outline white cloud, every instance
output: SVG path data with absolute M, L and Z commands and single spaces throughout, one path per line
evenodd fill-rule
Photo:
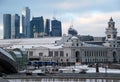
M 119 11 L 120 10 L 120 6 L 119 5 L 120 1 L 118 0 L 74 0 L 76 1 L 72 0 L 66 0 L 62 1 L 58 3 L 55 4 L 56 8 L 64 12 L 65 10 L 65 12 L 68 11 L 75 13 L 73 12 L 80 12 L 78 13 L 82 12 L 95 11 L 93 10 L 98 11 L 108 12 L 115 11 Z
M 107 27 L 107 23 L 111 15 L 116 23 L 116 28 L 117 26 L 118 31 L 118 35 L 120 35 L 119 31 L 120 29 L 120 28 L 118 28 L 120 26 L 119 22 L 120 18 L 120 14 L 119 9 L 120 11 L 120 6 L 119 4 L 120 0 L 38 0 L 34 1 L 30 0 L 23 0 L 25 1 L 17 0 L 7 1 L 1 0 L 3 1 L 0 6 L 1 7 L 0 22 L 1 23 L 2 18 L 2 13 L 10 13 L 8 12 L 12 13 L 10 14 L 17 13 L 20 15 L 21 15 L 21 11 L 24 6 L 26 6 L 30 7 L 31 11 L 31 15 L 34 16 L 39 17 L 37 16 L 42 16 L 45 18 L 49 18 L 51 19 L 54 15 L 54 11 L 57 13 L 55 14 L 57 19 L 62 21 L 63 25 L 62 23 L 63 29 L 63 33 L 66 33 L 67 35 L 67 31 L 71 24 L 73 24 L 74 27 L 77 31 L 78 29 L 79 34 L 83 35 L 84 34 L 98 36 L 104 36 L 105 34 L 105 28 Z M 3 36 L 3 31 L 2 24 L 1 24 L 0 25 L 0 37 Z M 9 3 L 10 2 L 12 3 Z
M 74 17 L 73 20 L 73 27 L 74 25 L 73 29 L 74 27 L 78 32 L 78 33 L 82 35 L 86 35 L 101 36 L 105 36 L 105 29 L 106 29 L 108 25 L 107 24 L 111 16 L 112 18 L 113 16 L 113 20 L 114 20 L 116 24 L 116 28 L 118 29 L 118 35 L 120 35 L 119 31 L 120 29 L 120 28 L 117 28 L 120 26 L 119 22 L 120 18 L 118 18 L 120 14 L 120 12 L 103 13 L 102 12 L 98 13 L 95 13 L 97 14 L 90 12 L 92 13 L 83 13 L 79 15 L 75 14 L 72 14 L 74 15 L 70 17 Z M 68 20 L 68 22 L 67 19 L 62 19 L 65 20 L 66 20 L 66 21 L 61 22 L 63 23 L 63 33 L 67 33 L 67 31 L 71 23 L 69 20 L 69 19 Z M 66 18 L 69 18 L 68 16 Z M 66 16 L 65 14 L 64 16 Z

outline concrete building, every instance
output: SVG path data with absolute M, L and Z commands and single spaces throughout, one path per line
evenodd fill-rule
M 68 35 L 64 35 L 61 37 L 48 37 L 44 38 L 26 39 L 4 40 L 0 40 L 0 46 L 5 48 L 8 49 L 21 48 L 25 48 L 28 54 L 28 58 L 30 61 L 45 62 L 54 62 L 60 65 L 73 65 L 76 63 L 120 63 L 120 41 L 118 40 L 117 39 L 117 29 L 115 28 L 115 24 L 112 18 L 111 18 L 108 23 L 108 27 L 106 29 L 106 37 L 105 41 L 101 42 L 98 46 L 98 42 L 97 44 L 93 41 L 81 41 L 79 37 L 77 36 Z

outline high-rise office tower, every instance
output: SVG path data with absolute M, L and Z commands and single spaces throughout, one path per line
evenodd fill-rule
M 20 30 L 20 16 L 17 14 L 16 14 L 12 16 L 11 21 L 11 38 L 19 38 Z
M 4 37 L 2 38 L 6 39 L 10 39 L 11 37 L 11 14 L 3 14 L 3 21 L 4 33 Z
M 51 34 L 53 36 L 62 36 L 62 32 L 61 21 L 59 21 L 55 19 L 56 20 L 52 20 L 51 23 L 51 31 L 52 29 Z
M 42 16 L 40 17 L 33 17 L 30 23 L 31 31 L 30 29 L 31 37 L 35 37 L 34 36 L 35 33 L 39 35 L 44 33 L 44 21 Z
M 40 31 L 38 32 L 43 33 L 44 31 L 44 20 L 42 15 L 40 18 Z
M 24 7 L 22 11 L 22 31 L 25 37 L 29 38 L 30 36 L 30 9 L 28 7 Z
M 50 36 L 50 19 L 46 19 L 44 25 L 45 23 L 45 29 L 44 27 L 45 31 L 46 36 Z

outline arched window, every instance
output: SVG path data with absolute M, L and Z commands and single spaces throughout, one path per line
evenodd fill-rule
M 116 63 L 117 61 L 117 60 L 116 57 L 117 59 L 116 54 L 117 56 L 116 52 L 113 52 L 113 63 Z
M 79 46 L 79 43 L 77 43 L 76 46 Z
M 76 62 L 80 62 L 80 55 L 79 51 L 76 51 L 75 55 L 76 57 Z

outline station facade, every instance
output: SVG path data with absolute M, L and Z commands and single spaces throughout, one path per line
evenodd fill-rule
M 102 45 L 93 44 L 89 44 L 80 40 L 77 36 L 67 35 L 69 36 L 63 35 L 63 36 L 61 40 L 59 40 L 55 41 L 55 44 L 50 46 L 45 46 L 45 45 L 34 48 L 27 49 L 30 61 L 31 60 L 35 60 L 33 59 L 43 62 L 41 61 L 48 62 L 57 62 L 59 64 L 63 64 L 65 65 L 79 63 L 120 63 L 120 46 L 118 42 L 117 41 L 117 29 L 115 27 L 115 23 L 111 17 L 108 23 L 108 27 L 106 29 L 106 38 Z

